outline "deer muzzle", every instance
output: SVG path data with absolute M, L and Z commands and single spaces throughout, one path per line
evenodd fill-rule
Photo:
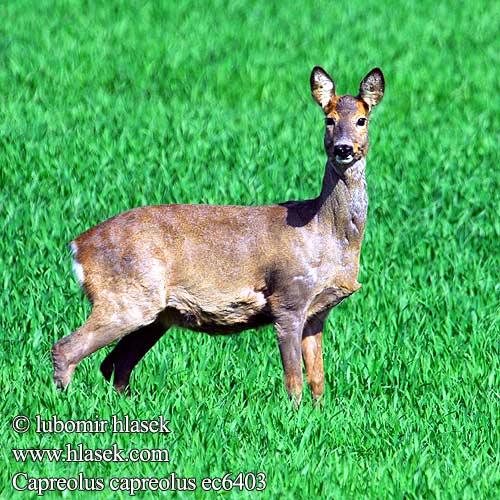
M 340 144 L 336 144 L 334 147 L 334 153 L 335 161 L 342 164 L 349 163 L 353 160 L 354 153 L 354 149 L 352 145 L 345 143 Z

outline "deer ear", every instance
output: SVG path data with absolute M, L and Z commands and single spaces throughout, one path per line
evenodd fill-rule
M 359 97 L 365 101 L 370 107 L 370 108 L 376 106 L 383 98 L 385 86 L 384 76 L 380 68 L 374 68 L 367 74 L 360 84 Z
M 320 106 L 324 109 L 335 94 L 335 83 L 325 70 L 317 66 L 313 68 L 310 78 L 310 82 L 312 94 L 313 97 Z

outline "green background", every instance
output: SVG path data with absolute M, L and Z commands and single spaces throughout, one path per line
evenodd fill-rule
M 0 3 L 0 238 L 1 320 L 0 376 L 1 498 L 12 497 L 11 475 L 22 470 L 35 477 L 119 477 L 217 477 L 228 473 L 265 471 L 268 487 L 261 493 L 167 492 L 166 497 L 391 499 L 414 498 L 467 499 L 498 498 L 500 492 L 499 259 L 499 32 L 500 2 L 381 2 L 354 0 L 347 2 L 147 2 L 21 1 Z M 134 396 L 128 399 L 116 394 L 98 373 L 103 350 L 82 362 L 67 393 L 57 393 L 52 383 L 51 344 L 84 323 L 90 309 L 72 274 L 68 242 L 82 231 L 119 212 L 140 205 L 166 203 L 264 204 L 317 196 L 324 167 L 322 112 L 310 97 L 309 74 L 314 65 L 322 65 L 336 80 L 338 93 L 357 93 L 360 80 L 374 65 L 383 68 L 387 95 L 373 114 L 367 173 L 370 204 L 359 279 L 365 286 L 330 314 L 324 340 L 326 387 L 323 409 L 314 408 L 307 389 L 300 409 L 294 412 L 285 395 L 278 349 L 271 327 L 224 339 L 171 329 L 133 373 Z M 11 419 L 20 414 L 64 419 L 109 419 L 112 414 L 150 420 L 162 415 L 171 420 L 171 434 L 69 434 L 13 433 Z M 11 448 L 61 448 L 67 443 L 93 448 L 166 448 L 171 463 L 16 463 Z M 107 489 L 97 497 L 118 497 Z M 67 498 L 83 498 L 87 494 L 74 492 Z

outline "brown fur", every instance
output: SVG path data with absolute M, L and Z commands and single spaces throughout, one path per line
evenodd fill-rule
M 364 163 L 368 147 L 368 125 L 361 127 L 355 123 L 359 117 L 366 117 L 375 101 L 365 102 L 362 97 L 336 96 L 334 83 L 323 69 L 314 68 L 311 78 L 311 91 L 328 116 L 336 118 L 335 126 L 326 125 L 325 146 L 328 157 L 321 194 L 316 199 L 266 206 L 163 205 L 137 208 L 118 215 L 88 230 L 74 240 L 75 258 L 83 270 L 83 288 L 94 306 L 91 315 L 83 327 L 53 345 L 54 379 L 58 386 L 66 387 L 71 380 L 76 365 L 86 356 L 117 339 L 121 339 L 102 364 L 101 371 L 108 381 L 114 372 L 114 386 L 121 391 L 127 389 L 132 369 L 170 326 L 175 325 L 206 333 L 234 333 L 269 324 L 275 324 L 288 395 L 299 404 L 302 390 L 302 357 L 314 400 L 323 395 L 322 333 L 325 319 L 332 308 L 360 288 L 357 278 L 359 267 L 359 255 L 365 226 L 367 202 Z M 340 163 L 334 153 L 335 143 L 346 138 L 353 143 L 354 156 L 351 164 Z M 378 89 L 371 78 L 370 96 L 376 95 Z

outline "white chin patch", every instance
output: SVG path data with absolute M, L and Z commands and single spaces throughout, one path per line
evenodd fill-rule
M 348 156 L 350 157 L 342 158 L 338 156 L 335 157 L 336 162 L 340 164 L 347 164 L 352 162 L 353 158 L 353 156 L 352 155 Z

